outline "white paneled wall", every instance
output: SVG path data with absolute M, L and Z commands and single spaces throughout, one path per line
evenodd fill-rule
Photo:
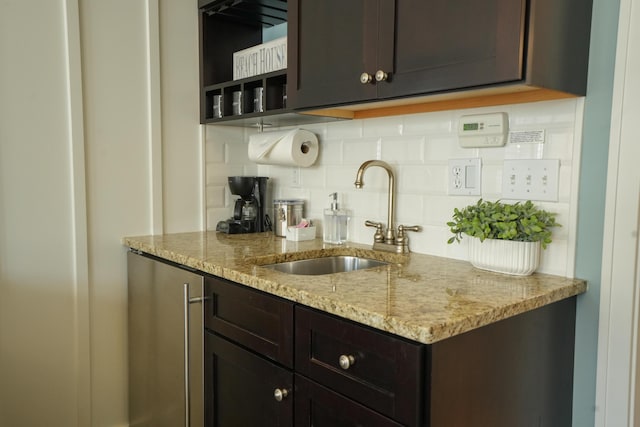
M 583 98 L 496 107 L 407 115 L 375 119 L 344 121 L 302 126 L 318 135 L 320 143 L 320 154 L 315 166 L 301 169 L 301 185 L 292 185 L 292 167 L 257 165 L 249 161 L 247 155 L 248 136 L 256 130 L 210 125 L 206 127 L 207 229 L 215 229 L 216 221 L 230 217 L 232 198 L 225 187 L 227 175 L 257 174 L 270 177 L 269 184 L 272 198 L 301 198 L 306 200 L 305 216 L 321 222 L 323 209 L 328 207 L 328 194 L 337 190 L 342 206 L 352 210 L 351 240 L 360 243 L 372 243 L 373 230 L 363 225 L 366 219 L 387 223 L 387 174 L 382 168 L 369 168 L 364 175 L 365 186 L 358 190 L 353 185 L 358 167 L 364 160 L 379 159 L 388 162 L 395 170 L 397 199 L 396 218 L 397 224 L 422 225 L 424 231 L 410 234 L 412 251 L 459 259 L 467 259 L 467 243 L 448 245 L 447 241 L 451 234 L 445 223 L 450 220 L 454 208 L 477 202 L 478 196 L 448 196 L 448 159 L 481 157 L 483 166 L 482 181 L 482 197 L 491 201 L 502 197 L 502 167 L 504 159 L 560 159 L 559 202 L 539 202 L 544 208 L 558 213 L 558 220 L 564 227 L 555 230 L 554 241 L 544 253 L 540 271 L 567 276 L 573 275 L 577 195 L 577 182 L 582 121 Z M 509 113 L 510 130 L 545 130 L 546 140 L 544 144 L 511 144 L 498 148 L 467 149 L 459 147 L 457 133 L 458 120 L 461 115 L 502 111 Z

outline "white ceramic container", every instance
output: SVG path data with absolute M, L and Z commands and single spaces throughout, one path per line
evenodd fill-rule
M 486 239 L 483 241 L 476 237 L 464 236 L 470 239 L 469 250 L 469 260 L 474 267 L 485 270 L 507 274 L 524 276 L 532 274 L 538 267 L 540 259 L 540 242 L 526 242 L 492 239 Z

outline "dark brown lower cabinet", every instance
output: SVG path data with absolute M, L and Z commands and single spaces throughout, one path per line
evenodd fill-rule
M 292 372 L 214 334 L 207 332 L 205 340 L 205 414 L 206 426 L 227 427 L 276 426 L 282 427 L 293 426 L 293 376 Z M 279 401 L 275 396 L 276 389 L 280 391 L 282 397 Z
M 214 305 L 206 308 L 205 357 L 205 425 L 212 427 L 266 427 L 270 426 L 321 427 L 386 427 L 391 426 L 434 427 L 568 427 L 572 422 L 573 366 L 576 297 L 568 298 L 429 345 L 418 343 L 242 286 L 231 282 L 208 278 L 205 282 L 205 304 Z

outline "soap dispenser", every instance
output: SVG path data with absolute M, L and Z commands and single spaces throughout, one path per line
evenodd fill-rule
M 337 195 L 336 191 L 328 196 L 331 197 L 330 208 L 324 210 L 323 242 L 337 244 L 344 244 L 348 239 L 348 228 L 350 217 L 350 212 L 345 209 L 340 209 L 338 206 Z

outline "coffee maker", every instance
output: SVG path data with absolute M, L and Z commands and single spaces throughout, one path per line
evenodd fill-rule
M 235 201 L 234 208 L 233 217 L 223 221 L 219 221 L 215 230 L 229 234 L 253 233 L 267 231 L 271 231 L 271 221 L 266 213 L 265 202 L 267 182 L 268 178 L 263 177 L 233 176 L 228 178 L 228 183 L 231 194 L 241 197 Z

